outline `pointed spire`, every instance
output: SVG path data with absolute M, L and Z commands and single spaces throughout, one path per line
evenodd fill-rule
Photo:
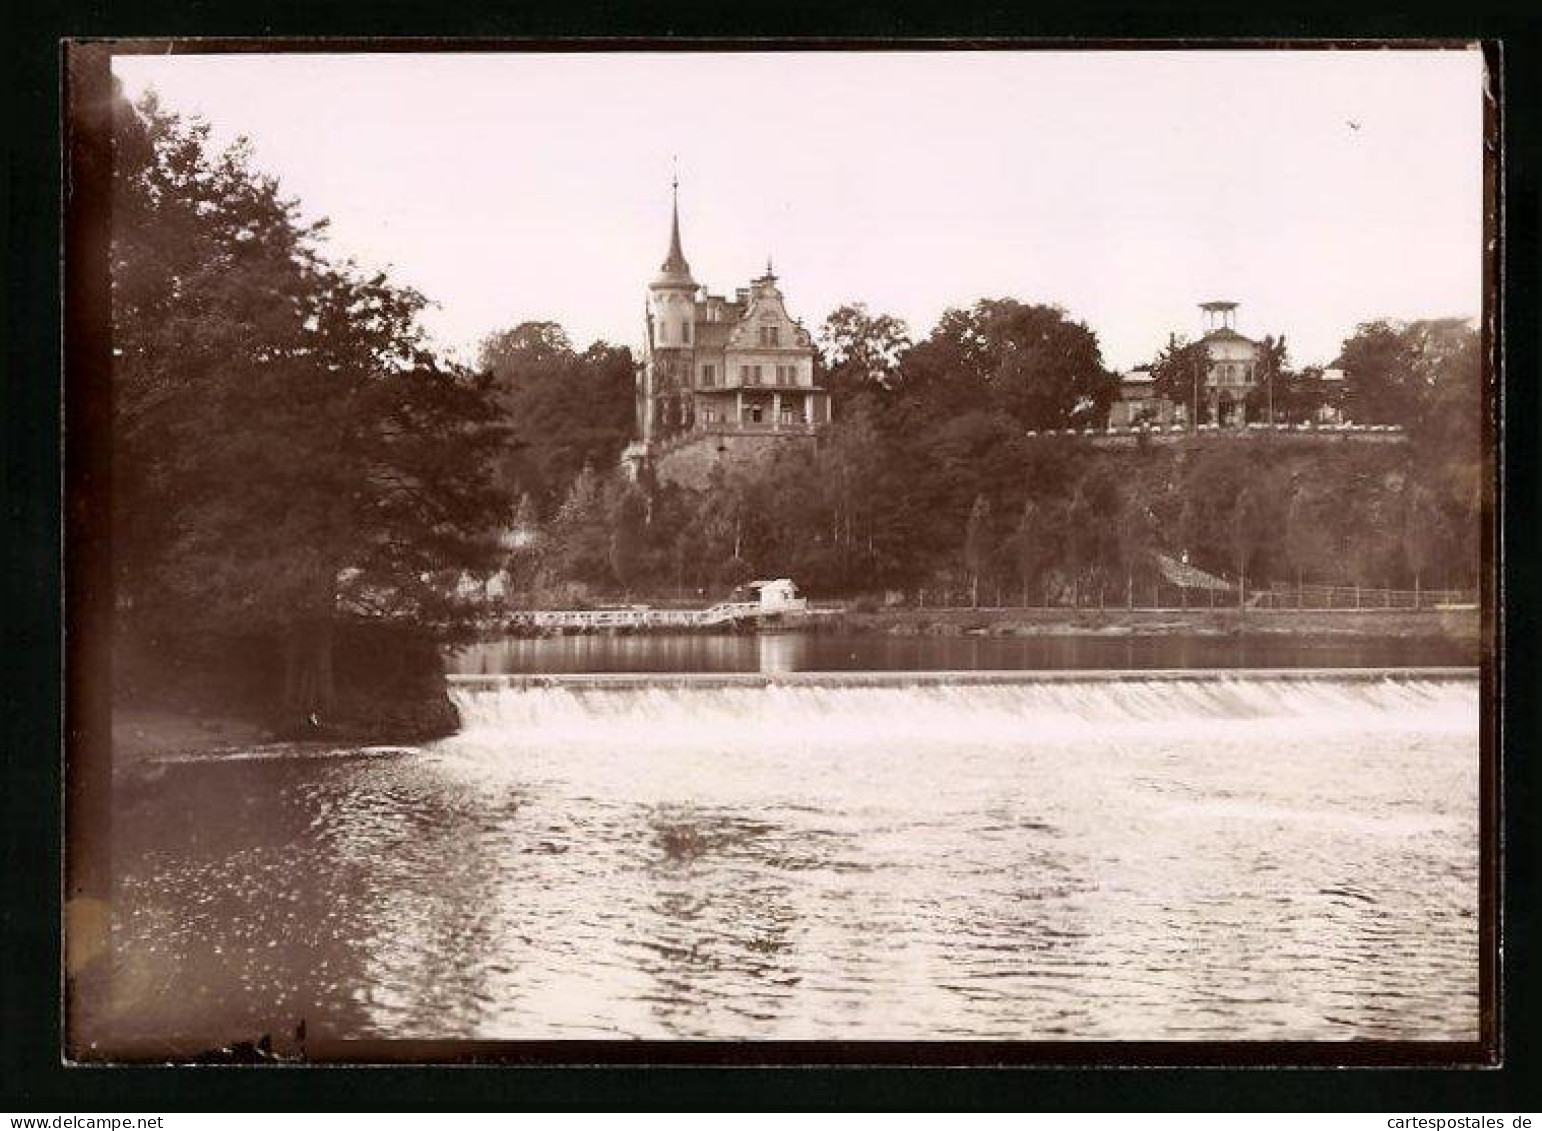
M 670 243 L 668 255 L 661 267 L 659 276 L 655 283 L 670 283 L 694 285 L 689 265 L 683 254 L 680 233 L 678 198 L 678 175 L 672 178 L 672 213 Z

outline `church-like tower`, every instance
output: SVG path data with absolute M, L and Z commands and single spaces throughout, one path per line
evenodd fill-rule
M 672 186 L 671 233 L 668 253 L 655 278 L 648 284 L 644 353 L 639 410 L 639 435 L 645 444 L 666 438 L 689 427 L 692 420 L 690 389 L 692 383 L 696 295 L 699 289 L 682 250 L 679 215 L 678 180 Z

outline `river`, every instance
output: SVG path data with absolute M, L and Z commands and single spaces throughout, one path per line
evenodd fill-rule
M 1093 675 L 998 685 L 834 686 L 578 688 L 458 684 L 463 732 L 427 747 L 402 750 L 267 746 L 157 763 L 117 784 L 114 977 L 100 1032 L 124 1049 L 180 1051 L 291 1031 L 303 1019 L 311 1038 L 1088 1039 L 1475 1039 L 1478 1015 L 1478 687 L 1460 676 L 1172 679 L 1159 673 L 1112 681 Z M 1470 662 L 1468 657 L 1397 641 L 1035 640 L 701 636 L 496 642 L 456 658 L 461 673 L 542 672 L 1318 667 Z

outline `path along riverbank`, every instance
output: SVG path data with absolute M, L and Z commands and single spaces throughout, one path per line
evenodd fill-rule
M 1481 613 L 1476 606 L 1423 609 L 1303 609 L 1243 610 L 1233 607 L 1173 609 L 1081 608 L 887 608 L 833 612 L 815 622 L 819 630 L 880 633 L 897 636 L 946 635 L 1034 636 L 1039 635 L 1178 636 L 1274 635 L 1297 636 L 1349 636 L 1440 639 L 1479 642 L 1481 634 Z

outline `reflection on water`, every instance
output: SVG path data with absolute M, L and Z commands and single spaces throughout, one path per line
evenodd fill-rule
M 617 672 L 767 672 L 864 670 L 1123 669 L 1424 666 L 1477 664 L 1475 645 L 1457 639 L 1335 636 L 1034 636 L 1030 637 L 944 636 L 897 636 L 779 632 L 617 636 L 577 635 L 536 638 L 505 638 L 474 645 L 451 656 L 450 671 L 466 674 Z
M 1469 1038 L 1477 1020 L 1477 686 L 1462 680 L 1149 682 L 996 687 L 459 691 L 466 731 L 422 750 L 381 757 L 274 747 L 264 757 L 167 764 L 119 783 L 114 985 L 107 1013 L 109 1040 L 159 1040 L 168 1051 L 294 1028 L 325 1037 L 1000 1038 Z

